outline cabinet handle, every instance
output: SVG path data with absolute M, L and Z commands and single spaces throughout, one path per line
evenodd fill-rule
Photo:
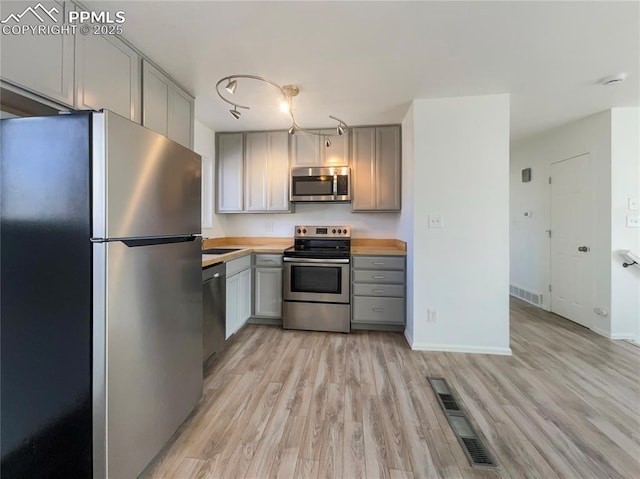
M 372 308 L 372 311 L 375 312 L 383 312 L 384 310 L 384 308 L 376 307 L 378 308 Z
M 386 263 L 382 262 L 374 262 L 371 264 L 376 265 L 383 265 Z
M 386 276 L 378 275 L 377 276 L 375 275 L 371 278 L 376 279 L 384 279 L 385 277 Z
M 384 293 L 384 290 L 378 289 L 373 289 L 372 292 L 375 293 Z

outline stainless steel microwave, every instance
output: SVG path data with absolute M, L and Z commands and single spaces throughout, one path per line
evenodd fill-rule
M 291 169 L 290 192 L 290 201 L 295 202 L 349 202 L 351 199 L 350 191 L 351 193 L 350 167 L 297 167 Z

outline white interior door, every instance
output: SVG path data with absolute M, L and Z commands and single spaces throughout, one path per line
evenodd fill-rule
M 551 282 L 552 286 L 551 297 L 551 310 L 555 313 L 587 327 L 591 327 L 592 268 L 591 237 L 590 161 L 589 153 L 580 156 L 551 164 Z

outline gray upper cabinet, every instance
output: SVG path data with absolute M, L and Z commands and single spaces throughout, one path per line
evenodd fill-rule
M 336 134 L 336 129 L 327 129 L 323 130 L 311 130 L 320 133 L 327 133 L 327 137 L 320 136 L 302 132 L 297 132 L 291 136 L 291 167 L 297 167 L 341 166 L 348 166 L 349 160 L 348 147 L 349 149 L 349 135 L 347 130 L 343 136 L 331 136 Z M 325 144 L 325 141 L 328 138 L 332 144 L 328 148 Z
M 321 163 L 319 145 L 319 137 L 318 136 L 302 132 L 298 132 L 291 136 L 291 167 L 307 167 L 320 166 Z
M 2 51 L 0 67 L 1 78 L 10 83 L 70 107 L 74 105 L 74 36 L 70 34 L 60 35 L 2 35 Z M 35 2 L 2 2 L 2 15 L 5 19 L 12 13 L 20 14 L 28 7 L 33 7 Z M 56 18 L 61 19 L 66 18 L 66 10 L 75 8 L 70 2 L 61 2 L 45 1 L 40 3 L 50 11 L 52 7 L 58 10 Z M 54 25 L 57 23 L 45 16 L 43 25 Z
M 194 110 L 194 99 L 149 62 L 143 59 L 142 66 L 142 124 L 147 127 L 179 143 L 188 148 L 193 148 Z
M 218 135 L 219 146 L 218 151 L 218 213 L 237 213 L 290 212 L 289 191 L 289 176 L 288 133 L 284 131 L 268 132 L 234 133 L 230 134 L 222 133 Z M 244 136 L 244 149 L 242 152 L 242 136 Z M 233 147 L 228 146 L 233 141 Z
M 352 184 L 353 188 L 352 211 L 401 211 L 401 147 L 400 126 L 384 126 L 382 127 L 352 128 Z
M 100 35 L 76 35 L 76 109 L 107 109 L 138 123 L 141 123 L 140 66 L 140 58 L 137 53 L 116 36 L 110 35 L 101 36 Z
M 241 133 L 219 133 L 216 138 L 217 158 L 217 192 L 216 211 L 221 213 L 238 212 L 243 212 L 243 179 L 244 135 Z

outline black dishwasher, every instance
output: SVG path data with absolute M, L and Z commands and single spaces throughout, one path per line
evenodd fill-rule
M 218 354 L 224 350 L 225 344 L 226 304 L 226 267 L 225 263 L 220 263 L 203 268 L 202 275 L 203 309 L 203 362 L 206 362 L 213 354 Z

